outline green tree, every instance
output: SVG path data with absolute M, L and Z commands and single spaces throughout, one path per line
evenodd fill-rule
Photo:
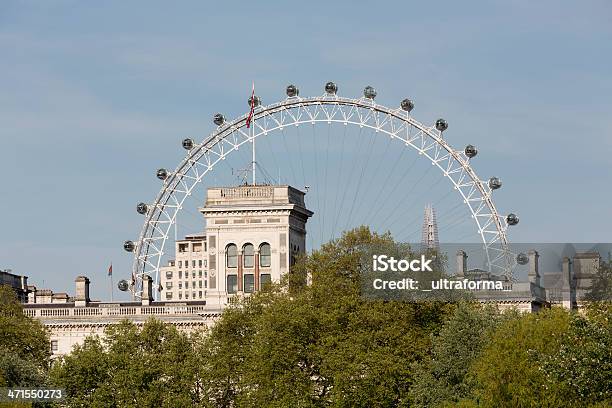
M 576 406 L 590 406 L 597 403 L 605 404 L 612 407 L 612 317 L 611 310 L 609 306 L 590 309 L 586 316 L 576 314 L 571 316 L 568 332 L 563 333 L 560 347 L 557 353 L 538 356 L 540 368 L 546 375 L 546 379 L 550 386 L 558 388 L 564 399 Z
M 43 385 L 50 358 L 50 346 L 48 334 L 43 326 L 37 321 L 24 315 L 22 306 L 19 302 L 12 288 L 4 285 L 0 285 L 0 386 L 38 386 Z
M 139 328 L 132 323 L 126 321 L 108 328 L 103 338 L 93 337 L 88 338 L 83 345 L 76 346 L 72 352 L 55 363 L 51 371 L 51 379 L 54 384 L 66 389 L 68 396 L 66 403 L 72 407 L 178 407 L 193 406 L 199 403 L 200 391 L 197 387 L 197 362 L 194 345 L 187 335 L 180 333 L 174 326 L 152 319 Z
M 600 265 L 592 281 L 590 288 L 585 295 L 585 300 L 590 301 L 599 301 L 612 302 L 612 261 L 603 261 Z
M 570 406 L 557 381 L 548 381 L 546 371 L 541 368 L 540 359 L 544 356 L 550 356 L 559 352 L 565 339 L 566 334 L 570 328 L 570 312 L 560 308 L 519 315 L 501 323 L 493 333 L 479 357 L 471 366 L 468 375 L 475 381 L 474 400 L 484 407 L 559 407 Z
M 411 395 L 416 406 L 424 407 L 447 406 L 454 406 L 462 400 L 471 397 L 474 384 L 467 377 L 469 368 L 478 357 L 487 344 L 489 336 L 502 320 L 503 316 L 494 307 L 485 307 L 475 303 L 461 302 L 437 335 L 433 337 L 431 356 L 417 366 L 416 382 L 411 389 Z
M 248 298 L 226 311 L 203 344 L 199 354 L 206 357 L 201 375 L 210 387 L 207 393 L 211 406 L 322 407 L 381 407 L 409 405 L 408 390 L 415 380 L 412 365 L 427 356 L 433 331 L 438 330 L 450 307 L 440 302 L 405 302 L 364 299 L 361 295 L 363 269 L 371 263 L 371 252 L 395 254 L 401 257 L 411 257 L 410 248 L 394 242 L 390 236 L 371 233 L 367 228 L 359 228 L 344 234 L 342 238 L 322 246 L 320 250 L 301 260 L 292 270 L 285 282 Z M 303 285 L 308 275 L 311 279 L 311 285 Z

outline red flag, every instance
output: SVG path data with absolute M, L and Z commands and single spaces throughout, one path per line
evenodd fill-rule
M 251 105 L 249 114 L 246 121 L 246 127 L 249 128 L 250 128 L 251 121 L 253 116 L 254 110 L 255 101 L 254 100 L 255 96 L 254 89 L 254 83 L 253 81 L 252 90 L 252 95 L 250 101 L 250 105 Z
M 108 276 L 112 276 L 113 266 L 112 268 L 112 263 L 111 263 L 109 268 L 108 271 Z

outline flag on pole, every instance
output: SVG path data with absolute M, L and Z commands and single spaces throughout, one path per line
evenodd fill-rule
M 246 123 L 246 127 L 249 128 L 250 128 L 250 126 L 254 111 L 255 102 L 254 97 L 255 99 L 254 87 L 254 83 L 253 81 L 252 88 L 252 93 L 250 101 L 250 112 L 247 118 Z
M 111 263 L 108 269 L 108 276 L 112 276 L 113 269 L 112 264 L 113 263 Z

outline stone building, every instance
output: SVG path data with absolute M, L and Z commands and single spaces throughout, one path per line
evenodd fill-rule
M 226 305 L 232 296 L 251 293 L 258 290 L 269 281 L 279 281 L 295 261 L 297 255 L 306 251 L 306 221 L 314 214 L 305 207 L 304 192 L 287 185 L 245 185 L 236 187 L 224 187 L 208 188 L 205 205 L 198 210 L 203 214 L 206 226 L 203 234 L 187 236 L 175 243 L 175 258 L 160 270 L 162 287 L 160 300 L 169 301 L 173 300 L 182 301 L 204 300 L 209 304 Z
M 28 286 L 28 276 L 17 275 L 12 273 L 12 270 L 8 269 L 0 270 L 0 285 L 5 285 L 11 287 L 17 296 L 20 302 L 25 303 L 27 300 L 29 291 Z
M 211 326 L 221 314 L 220 308 L 207 305 L 205 301 L 185 302 L 159 302 L 153 301 L 152 284 L 150 277 L 143 282 L 143 296 L 141 301 L 123 302 L 103 302 L 91 300 L 89 296 L 90 282 L 86 276 L 78 276 L 75 281 L 75 296 L 64 303 L 24 303 L 24 314 L 38 320 L 48 329 L 50 336 L 50 346 L 53 358 L 69 353 L 75 345 L 83 343 L 86 337 L 94 335 L 102 336 L 105 328 L 126 319 L 138 325 L 143 325 L 147 319 L 152 317 L 175 326 L 182 331 L 189 332 Z
M 246 186 L 209 188 L 206 201 L 201 209 L 206 225 L 204 233 L 187 236 L 175 243 L 175 257 L 160 269 L 161 292 L 153 292 L 151 278 L 143 280 L 143 293 L 140 301 L 124 302 L 108 302 L 92 301 L 89 296 L 90 280 L 83 275 L 76 278 L 75 295 L 72 299 L 64 293 L 56 294 L 49 290 L 33 290 L 24 307 L 27 315 L 40 320 L 49 330 L 51 337 L 51 349 L 54 356 L 69 353 L 73 346 L 82 343 L 88 335 L 102 335 L 106 327 L 126 319 L 140 326 L 152 316 L 188 332 L 211 326 L 232 297 L 246 295 L 255 292 L 271 281 L 279 281 L 295 261 L 297 255 L 306 251 L 306 221 L 314 214 L 305 207 L 304 197 L 305 193 L 290 186 Z
M 495 281 L 501 281 L 503 290 L 479 290 L 471 292 L 475 299 L 482 303 L 494 304 L 501 310 L 515 308 L 524 312 L 535 312 L 545 307 L 549 307 L 550 303 L 547 298 L 545 289 L 542 285 L 539 267 L 539 255 L 537 251 L 533 250 L 528 252 L 529 260 L 529 265 L 528 280 L 515 282 L 501 276 L 496 276 L 487 271 L 479 269 L 467 269 L 467 263 L 468 255 L 465 251 L 461 250 L 456 253 L 456 263 L 457 267 L 455 277 L 459 279 L 465 278 L 476 281 L 480 280 Z

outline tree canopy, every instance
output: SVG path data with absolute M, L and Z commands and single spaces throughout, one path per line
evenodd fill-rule
M 15 293 L 11 287 L 0 284 L 0 386 L 12 387 L 17 386 L 36 386 L 44 383 L 50 355 L 50 345 L 48 335 L 41 323 L 24 315 L 22 306 L 19 302 Z
M 298 261 L 283 281 L 231 304 L 211 329 L 187 334 L 153 319 L 140 327 L 128 322 L 107 328 L 104 338 L 93 337 L 57 362 L 51 371 L 51 383 L 64 387 L 70 395 L 66 405 L 77 407 L 311 407 L 427 407 L 610 406 L 611 402 L 611 309 L 608 303 L 593 303 L 583 316 L 557 307 L 532 314 L 506 313 L 470 301 L 404 300 L 363 297 L 362 284 L 372 253 L 385 253 L 407 258 L 415 254 L 409 246 L 394 242 L 389 234 L 374 234 L 366 228 L 357 228 Z

